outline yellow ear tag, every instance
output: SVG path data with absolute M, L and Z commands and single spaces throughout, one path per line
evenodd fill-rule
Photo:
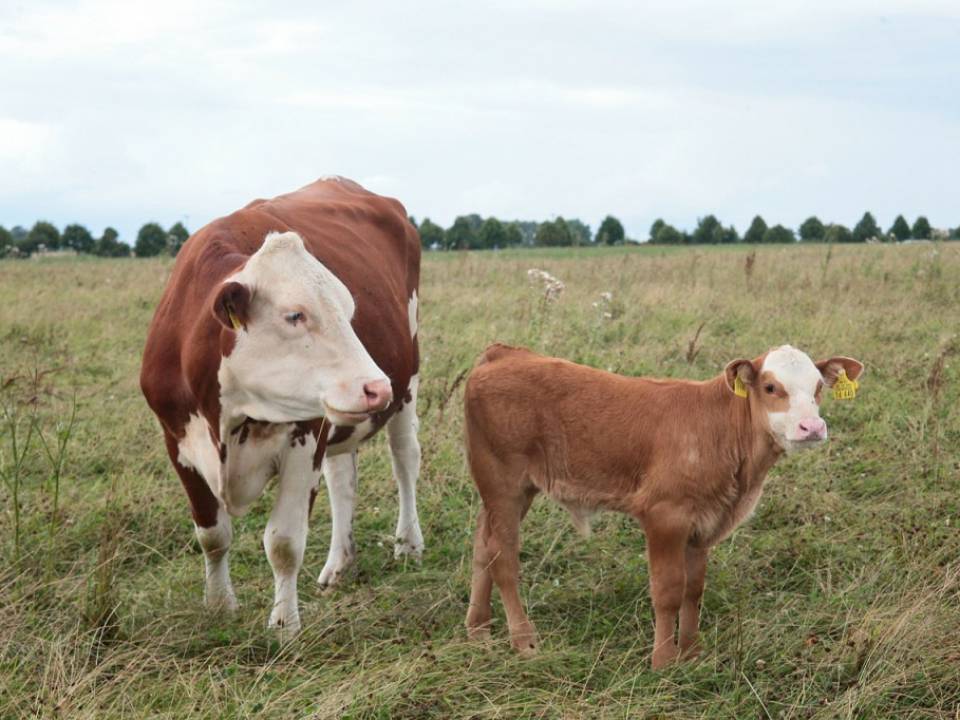
M 848 378 L 844 369 L 841 369 L 833 386 L 833 398 L 839 400 L 851 400 L 855 398 L 858 387 L 858 382 Z
M 242 324 L 238 318 L 232 311 L 228 311 L 228 316 L 230 321 L 232 325 L 235 330 L 239 330 L 243 327 Z
M 734 391 L 735 395 L 744 398 L 748 398 L 748 392 L 746 387 L 738 374 L 737 376 L 736 374 L 734 384 Z

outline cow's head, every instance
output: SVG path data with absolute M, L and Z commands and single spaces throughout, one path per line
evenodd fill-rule
M 241 415 L 269 422 L 291 422 L 327 417 L 333 424 L 356 425 L 392 402 L 391 382 L 366 351 L 350 324 L 356 307 L 348 288 L 307 250 L 296 232 L 268 234 L 263 244 L 239 272 L 228 278 L 219 288 L 212 305 L 212 313 L 229 330 L 236 334 L 232 349 L 222 358 L 219 373 L 221 400 L 233 417 Z
M 754 360 L 739 359 L 729 363 L 725 370 L 726 383 L 731 392 L 747 395 L 742 402 L 748 402 L 755 417 L 759 417 L 776 443 L 786 451 L 815 446 L 827 439 L 827 425 L 818 412 L 823 386 L 832 387 L 843 370 L 850 381 L 855 381 L 863 372 L 864 364 L 849 357 L 834 357 L 814 363 L 804 352 L 785 344 Z

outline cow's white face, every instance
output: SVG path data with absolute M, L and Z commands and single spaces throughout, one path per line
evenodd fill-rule
M 737 375 L 748 392 L 752 410 L 765 419 L 767 430 L 778 445 L 786 451 L 809 448 L 820 444 L 828 438 L 826 422 L 820 417 L 819 409 L 824 386 L 832 387 L 842 368 L 850 380 L 856 380 L 864 369 L 862 363 L 851 358 L 837 357 L 815 363 L 803 352 L 789 345 L 785 345 L 769 352 L 759 361 L 738 360 L 728 365 L 727 374 L 730 384 Z
M 384 409 L 392 399 L 390 382 L 360 342 L 350 323 L 356 307 L 349 291 L 343 283 L 307 251 L 297 233 L 271 233 L 241 271 L 225 281 L 212 307 L 217 318 L 236 333 L 233 349 L 222 358 L 218 376 L 223 407 L 232 418 L 243 416 L 270 422 L 292 422 L 327 417 L 333 424 L 356 425 L 369 417 L 370 413 Z

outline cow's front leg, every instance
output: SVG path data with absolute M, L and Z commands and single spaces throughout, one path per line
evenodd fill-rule
M 411 399 L 388 422 L 386 427 L 391 453 L 393 472 L 398 486 L 399 506 L 398 522 L 395 533 L 395 557 L 410 556 L 419 561 L 422 556 L 424 544 L 419 522 L 416 501 L 416 487 L 420 470 L 421 450 L 417 435 L 419 424 L 416 410 L 418 378 L 415 374 L 409 383 Z
M 355 451 L 332 456 L 326 456 L 323 461 L 323 474 L 327 485 L 330 503 L 332 528 L 330 548 L 327 560 L 318 578 L 321 589 L 326 589 L 335 585 L 341 580 L 345 572 L 355 559 L 355 548 L 352 532 L 352 524 L 357 492 L 357 455 Z
M 264 534 L 264 546 L 274 574 L 275 584 L 275 598 L 269 621 L 270 626 L 294 634 L 300 629 L 300 621 L 298 607 L 297 580 L 303 558 L 306 542 L 311 491 L 317 487 L 320 474 L 313 469 L 313 459 L 316 443 L 312 438 L 308 438 L 304 445 L 297 444 L 287 452 L 281 466 L 276 500 Z
M 205 568 L 205 605 L 212 610 L 235 610 L 238 606 L 231 582 L 228 559 L 229 550 L 232 540 L 232 524 L 230 516 L 220 506 L 217 511 L 215 524 L 207 527 L 195 523 L 195 534 L 204 554 Z

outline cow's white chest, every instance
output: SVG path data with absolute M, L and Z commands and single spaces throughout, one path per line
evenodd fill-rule
M 333 456 L 339 455 L 345 453 L 353 452 L 370 434 L 374 428 L 373 422 L 367 420 L 354 427 L 348 437 L 338 442 L 328 444 L 326 450 L 326 455 Z M 335 436 L 337 428 L 331 428 L 328 432 L 328 442 Z

